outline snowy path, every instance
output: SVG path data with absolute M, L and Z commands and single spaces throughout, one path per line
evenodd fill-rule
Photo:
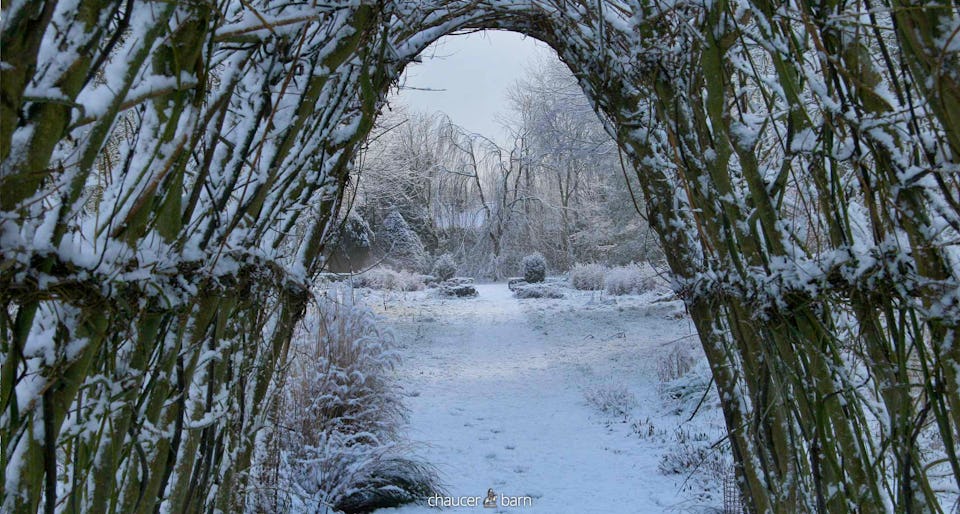
M 449 496 L 484 496 L 490 487 L 499 495 L 530 498 L 532 506 L 478 510 L 484 512 L 551 513 L 636 513 L 690 510 L 678 493 L 684 477 L 664 476 L 657 469 L 661 448 L 630 433 L 630 425 L 603 415 L 586 403 L 583 391 L 600 384 L 623 384 L 640 399 L 633 418 L 664 416 L 656 391 L 656 358 L 678 339 L 692 333 L 688 321 L 678 314 L 678 302 L 655 304 L 618 300 L 622 305 L 597 302 L 592 293 L 574 292 L 576 297 L 563 300 L 516 300 L 504 284 L 478 285 L 479 298 L 438 300 L 430 292 L 408 293 L 403 300 L 386 301 L 377 309 L 397 333 L 404 362 L 399 372 L 410 411 L 409 437 L 422 446 L 420 454 L 438 468 Z M 415 513 L 437 512 L 425 506 L 408 506 L 390 512 Z M 469 512 L 479 507 L 448 508 L 450 512 Z

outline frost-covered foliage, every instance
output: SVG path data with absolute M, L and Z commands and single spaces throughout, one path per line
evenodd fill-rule
M 426 252 L 418 234 L 412 229 L 398 210 L 393 210 L 384 219 L 382 228 L 378 233 L 377 240 L 385 256 L 385 261 L 395 267 L 415 271 L 421 271 L 425 265 L 429 266 Z
M 369 248 L 373 237 L 373 233 L 368 223 L 358 213 L 351 211 L 346 218 L 342 226 L 341 234 L 342 240 L 347 241 L 360 248 Z
M 442 296 L 461 298 L 470 298 L 478 296 L 479 293 L 474 285 L 449 281 L 439 285 L 438 293 Z
M 687 441 L 680 442 L 677 446 L 669 448 L 661 458 L 658 468 L 661 473 L 667 475 L 675 474 L 680 475 L 686 475 L 696 471 L 703 465 L 707 469 L 723 464 L 722 457 L 720 453 L 712 449 L 706 444 L 709 440 L 705 433 L 692 434 Z M 677 439 L 684 438 L 688 436 L 681 436 Z
M 631 391 L 621 384 L 605 384 L 591 388 L 584 392 L 585 398 L 589 404 L 600 412 L 614 417 L 623 418 L 627 418 L 638 405 L 638 401 L 635 395 Z
M 594 263 L 582 264 L 577 262 L 568 273 L 568 278 L 570 283 L 575 289 L 582 290 L 596 290 L 603 289 L 604 285 L 604 277 L 608 270 L 607 267 L 600 264 Z
M 372 242 L 374 238 L 374 234 L 366 220 L 352 210 L 340 224 L 338 229 L 331 238 L 328 244 L 332 249 L 325 267 L 328 270 L 335 272 L 351 272 L 363 269 L 371 259 Z
M 586 290 L 592 290 L 605 289 L 607 293 L 614 295 L 638 294 L 657 289 L 666 289 L 666 282 L 660 277 L 661 273 L 656 270 L 648 261 L 609 268 L 599 264 L 577 264 L 569 271 L 568 278 L 570 285 L 577 289 Z
M 570 70 L 557 58 L 530 68 L 526 77 L 511 88 L 509 130 L 513 136 L 513 147 L 498 145 L 488 135 L 477 134 L 455 125 L 440 112 L 431 116 L 398 107 L 381 118 L 356 176 L 357 205 L 375 225 L 393 209 L 398 209 L 432 254 L 453 253 L 462 273 L 499 280 L 518 267 L 524 255 L 540 250 L 555 269 L 566 270 L 576 261 L 600 261 L 621 265 L 633 260 L 662 259 L 657 240 L 638 209 L 643 209 L 643 195 L 637 186 L 624 187 L 624 174 L 609 172 L 620 167 L 616 143 L 603 126 Z
M 527 285 L 527 282 L 523 278 L 519 277 L 513 277 L 509 278 L 507 283 L 510 291 L 516 291 L 520 287 Z
M 743 512 L 742 502 L 728 499 L 727 483 L 731 480 L 735 480 L 731 454 L 727 444 L 714 444 L 715 438 L 703 432 L 690 432 L 679 427 L 675 432 L 673 439 L 666 450 L 661 456 L 657 466 L 660 473 L 666 475 L 677 475 L 683 479 L 682 486 L 684 490 L 694 493 L 693 500 L 704 502 L 715 502 L 723 497 L 724 508 L 723 512 Z
M 683 346 L 677 346 L 658 359 L 657 368 L 657 375 L 659 383 L 662 384 L 675 380 L 685 375 L 696 364 L 697 360 L 691 351 Z
M 457 274 L 457 265 L 452 255 L 448 253 L 445 253 L 438 258 L 434 264 L 432 272 L 432 275 L 438 278 L 439 280 L 444 281 L 452 279 Z
M 402 270 L 397 272 L 394 281 L 394 288 L 401 291 L 413 291 L 422 290 L 433 277 L 428 275 L 423 275 Z
M 718 439 L 717 434 L 711 434 L 681 425 L 674 430 L 672 435 L 668 436 L 667 447 L 661 455 L 657 466 L 660 473 L 666 475 L 678 475 L 683 477 L 683 489 L 694 493 L 698 501 L 715 501 L 723 497 L 724 512 L 744 512 L 740 502 L 727 497 L 729 493 L 726 489 L 729 481 L 735 480 L 733 461 L 729 445 Z M 730 508 L 740 506 L 739 510 Z
M 607 293 L 613 295 L 638 294 L 654 289 L 657 285 L 657 279 L 655 270 L 647 263 L 641 263 L 615 267 L 607 271 L 603 279 L 603 286 Z
M 533 253 L 524 257 L 521 264 L 523 273 L 524 280 L 530 284 L 542 282 L 546 279 L 546 261 L 542 254 L 538 253 Z
M 363 272 L 352 277 L 350 282 L 356 287 L 363 287 L 372 289 L 404 291 L 416 291 L 424 289 L 428 280 L 432 277 L 410 272 L 405 270 L 397 271 L 384 267 L 377 267 Z
M 541 298 L 548 298 L 555 299 L 564 298 L 565 294 L 562 287 L 555 284 L 537 283 L 531 284 L 521 283 L 515 285 L 512 289 L 515 297 L 520 299 Z
M 356 193 L 355 206 L 375 226 L 381 226 L 388 215 L 395 211 L 400 213 L 408 225 L 420 238 L 426 250 L 434 254 L 441 253 L 440 243 L 444 236 L 442 227 L 452 222 L 453 212 L 447 209 L 448 189 L 451 182 L 444 170 L 444 161 L 450 152 L 449 143 L 441 136 L 445 120 L 440 113 L 430 116 L 418 113 L 409 113 L 400 103 L 393 103 L 390 110 L 383 110 L 352 179 Z
M 436 477 L 430 467 L 410 457 L 410 450 L 399 438 L 398 430 L 404 420 L 404 411 L 390 378 L 392 370 L 398 361 L 392 334 L 380 329 L 372 312 L 353 301 L 349 289 L 331 289 L 310 308 L 291 348 L 292 357 L 281 399 L 274 410 L 276 418 L 270 452 L 261 452 L 256 468 L 261 477 L 275 482 L 261 485 L 260 493 L 252 500 L 258 509 L 274 512 L 322 512 L 328 505 L 343 512 L 365 512 L 377 507 L 389 507 L 422 499 L 436 490 Z
M 4 2 L 0 25 L 0 356 L 0 436 L 4 469 L 0 511 L 229 512 L 249 489 L 248 465 L 297 320 L 309 302 L 312 279 L 320 272 L 356 155 L 402 68 L 437 37 L 465 28 L 507 28 L 550 43 L 572 70 L 620 148 L 614 164 L 642 194 L 644 215 L 659 238 L 677 290 L 697 326 L 722 402 L 743 489 L 753 511 L 851 511 L 855 505 L 881 505 L 893 511 L 938 511 L 960 487 L 960 459 L 954 450 L 960 427 L 960 230 L 960 85 L 957 11 L 943 2 L 804 2 L 643 0 L 474 2 L 465 0 L 357 2 L 93 0 Z M 488 271 L 515 269 L 517 257 L 497 252 L 515 212 L 536 208 L 520 188 L 532 164 L 518 152 L 490 186 L 511 192 L 481 204 Z M 460 134 L 451 141 L 472 146 L 450 169 L 469 184 L 483 180 L 470 158 L 492 155 L 479 139 Z M 562 157 L 545 164 L 571 173 L 555 189 L 561 226 L 570 209 L 558 193 L 573 190 L 578 162 Z
M 659 393 L 665 404 L 676 414 L 689 417 L 695 412 L 718 408 L 719 400 L 711 378 L 711 373 L 708 363 L 703 359 L 693 363 L 689 357 L 682 354 L 672 354 L 658 364 L 658 375 L 662 376 L 658 385 Z M 676 378 L 667 378 L 671 376 Z

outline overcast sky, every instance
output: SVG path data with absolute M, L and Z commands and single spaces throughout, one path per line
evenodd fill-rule
M 537 40 L 512 32 L 496 31 L 485 31 L 468 35 L 448 36 L 439 40 L 420 55 L 424 63 L 408 65 L 405 74 L 405 89 L 391 99 L 391 103 L 402 103 L 416 110 L 431 113 L 437 111 L 445 112 L 454 123 L 494 139 L 502 144 L 506 142 L 504 132 L 497 120 L 497 115 L 507 112 L 506 92 L 517 79 L 523 77 L 526 69 L 539 59 L 558 59 L 552 49 Z

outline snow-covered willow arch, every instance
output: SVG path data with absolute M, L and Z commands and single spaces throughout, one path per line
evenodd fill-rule
M 960 221 L 956 176 L 960 109 L 955 8 L 948 1 L 906 5 L 899 1 L 778 3 L 756 0 L 544 0 L 330 2 L 91 0 L 81 2 L 20 0 L 3 5 L 0 95 L 0 427 L 3 510 L 117 512 L 239 510 L 251 480 L 246 473 L 294 327 L 310 299 L 310 279 L 322 268 L 325 241 L 355 154 L 397 76 L 431 41 L 460 29 L 495 28 L 521 32 L 550 44 L 572 70 L 619 142 L 647 197 L 650 222 L 662 239 L 680 292 L 697 326 L 721 395 L 742 488 L 756 511 L 938 510 L 942 499 L 936 489 L 960 482 L 957 448 L 960 402 L 956 243 Z

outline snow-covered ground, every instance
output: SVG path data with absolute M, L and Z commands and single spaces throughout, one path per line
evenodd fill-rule
M 423 459 L 437 467 L 448 497 L 486 497 L 488 488 L 525 506 L 480 510 L 486 512 L 546 513 L 626 513 L 711 511 L 723 505 L 719 482 L 704 478 L 704 469 L 665 475 L 660 469 L 665 453 L 674 452 L 681 461 L 702 450 L 723 437 L 722 421 L 711 395 L 692 421 L 686 421 L 692 408 L 679 413 L 677 403 L 663 400 L 658 392 L 658 370 L 675 350 L 699 358 L 695 333 L 679 301 L 663 301 L 654 294 L 618 297 L 567 289 L 565 299 L 515 299 L 504 283 L 478 285 L 479 297 L 466 299 L 439 298 L 434 291 L 405 292 L 371 292 L 367 301 L 396 333 L 403 362 L 397 373 L 410 414 L 408 432 Z M 437 512 L 426 505 L 411 505 L 389 511 L 406 514 Z M 602 412 L 600 397 L 626 412 Z M 480 507 L 448 508 L 453 512 L 467 512 Z M 430 503 L 456 500 L 432 499 Z

